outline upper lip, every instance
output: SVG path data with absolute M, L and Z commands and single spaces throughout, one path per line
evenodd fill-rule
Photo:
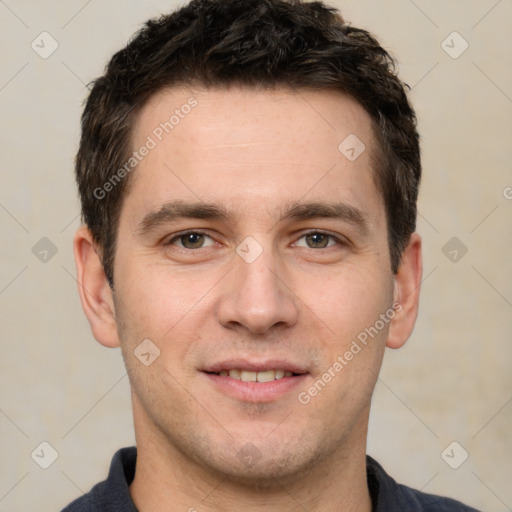
M 203 372 L 218 373 L 223 370 L 229 370 L 234 369 L 257 372 L 269 370 L 279 370 L 290 371 L 294 373 L 301 374 L 308 373 L 308 372 L 303 365 L 280 359 L 271 359 L 259 361 L 255 360 L 239 359 L 230 359 L 208 365 L 201 369 Z

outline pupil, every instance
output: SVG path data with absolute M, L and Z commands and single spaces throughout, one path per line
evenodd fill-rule
M 203 235 L 199 234 L 189 234 L 184 236 L 185 241 L 184 246 L 187 247 L 197 247 L 202 245 L 202 239 Z
M 318 247 L 325 247 L 327 242 L 327 236 L 323 234 L 319 233 L 318 233 L 307 236 L 311 242 L 311 245 Z

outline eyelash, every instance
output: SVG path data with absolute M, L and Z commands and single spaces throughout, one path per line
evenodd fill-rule
M 335 241 L 336 241 L 337 245 L 347 245 L 344 241 L 332 234 L 321 230 L 313 230 L 315 229 L 302 233 L 301 236 L 296 240 L 299 240 L 310 235 L 318 234 L 326 236 Z M 164 245 L 174 245 L 174 242 L 179 240 L 184 236 L 192 234 L 203 235 L 212 239 L 213 239 L 207 232 L 200 230 L 189 230 L 177 234 Z M 181 249 L 191 252 L 195 250 L 202 249 L 206 247 L 200 247 L 196 249 L 191 249 L 184 247 L 177 246 Z M 318 250 L 318 248 L 305 247 L 314 250 Z M 319 249 L 326 249 L 334 246 L 329 246 Z

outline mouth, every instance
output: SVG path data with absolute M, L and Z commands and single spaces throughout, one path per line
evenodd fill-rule
M 269 369 L 261 371 L 256 371 L 237 369 L 231 369 L 227 370 L 222 370 L 218 372 L 205 372 L 223 377 L 227 377 L 244 382 L 258 382 L 263 383 L 290 377 L 296 376 L 301 374 L 286 370 L 280 369 Z
M 245 361 L 232 361 L 218 364 L 202 370 L 217 391 L 236 399 L 247 402 L 268 402 L 276 400 L 304 382 L 309 373 L 304 369 L 286 362 L 253 363 Z

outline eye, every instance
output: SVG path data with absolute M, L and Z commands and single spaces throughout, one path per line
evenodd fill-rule
M 306 247 L 314 249 L 320 249 L 328 247 L 335 245 L 339 245 L 341 242 L 337 238 L 332 235 L 317 231 L 307 233 L 298 240 L 295 245 L 302 247 Z M 305 243 L 300 243 L 301 239 L 305 241 Z
M 183 233 L 176 236 L 169 241 L 169 245 L 177 245 L 180 247 L 187 249 L 197 249 L 213 245 L 214 242 L 211 237 L 204 233 L 193 231 L 188 231 L 190 232 Z

